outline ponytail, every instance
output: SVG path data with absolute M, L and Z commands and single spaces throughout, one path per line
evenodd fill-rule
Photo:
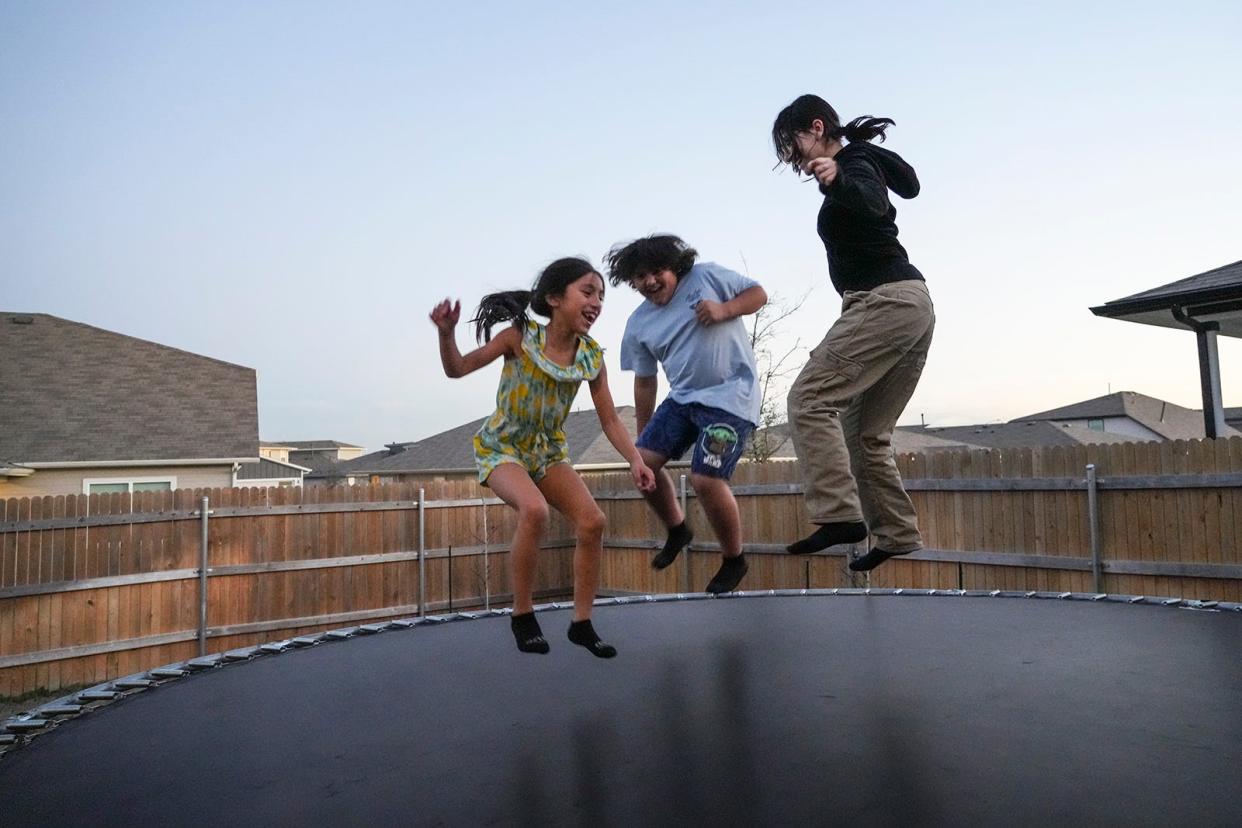
M 885 139 L 885 131 L 896 123 L 890 118 L 878 118 L 871 116 L 862 116 L 851 121 L 840 129 L 839 135 L 844 137 L 851 143 L 859 141 L 870 141 L 878 136 L 882 143 Z
M 515 327 L 524 328 L 528 321 L 527 308 L 536 314 L 551 318 L 554 309 L 548 302 L 548 297 L 562 296 L 569 285 L 586 274 L 597 272 L 588 260 L 576 256 L 555 260 L 541 272 L 532 290 L 517 290 L 500 292 L 487 295 L 482 299 L 475 316 L 470 322 L 475 324 L 476 339 L 481 343 L 490 340 L 492 327 L 503 322 L 513 322 Z
M 488 294 L 481 300 L 475 317 L 469 321 L 475 324 L 476 340 L 481 343 L 491 340 L 491 327 L 504 322 L 513 322 L 515 326 L 525 327 L 528 319 L 526 311 L 531 302 L 532 292 L 528 290 L 514 290 Z
M 823 122 L 825 139 L 844 139 L 851 143 L 861 141 L 866 142 L 878 137 L 883 142 L 887 128 L 896 124 L 892 119 L 864 116 L 854 119 L 843 127 L 836 111 L 828 102 L 816 95 L 801 95 L 778 113 L 772 128 L 772 140 L 779 163 L 788 164 L 797 170 L 803 158 L 797 142 L 797 134 L 810 130 L 812 123 L 816 120 Z

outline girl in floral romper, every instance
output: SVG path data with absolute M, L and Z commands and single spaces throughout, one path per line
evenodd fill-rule
M 548 521 L 550 503 L 573 524 L 578 538 L 574 554 L 574 613 L 567 637 L 599 657 L 612 658 L 617 650 L 599 639 L 589 620 L 598 584 L 605 516 L 570 463 L 562 425 L 582 381 L 587 381 L 604 434 L 628 462 L 636 485 L 642 492 L 654 489 L 654 477 L 616 413 L 607 382 L 602 349 L 587 333 L 601 311 L 605 282 L 588 261 L 570 257 L 549 264 L 530 291 L 509 291 L 485 296 L 473 321 L 481 347 L 463 355 L 455 343 L 455 327 L 460 318 L 460 302 L 441 301 L 429 315 L 439 331 L 440 354 L 446 375 L 456 379 L 505 357 L 495 411 L 473 439 L 479 479 L 519 514 L 511 551 L 514 602 L 511 626 L 520 652 L 546 653 L 550 650 L 533 612 L 533 588 L 539 544 Z M 546 326 L 527 318 L 527 308 L 551 320 Z M 512 324 L 493 338 L 491 328 L 506 321 Z

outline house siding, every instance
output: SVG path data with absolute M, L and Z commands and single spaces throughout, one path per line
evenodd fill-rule
M 16 498 L 82 494 L 83 481 L 88 478 L 117 478 L 176 477 L 177 488 L 211 488 L 232 486 L 232 464 L 215 466 L 106 467 L 39 470 L 27 477 L 17 478 L 0 478 L 0 498 Z

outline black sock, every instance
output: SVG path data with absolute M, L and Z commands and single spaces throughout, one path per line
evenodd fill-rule
M 730 558 L 724 558 L 719 569 L 706 587 L 706 592 L 714 594 L 726 593 L 735 589 L 749 569 L 743 554 Z
M 805 538 L 787 546 L 786 551 L 793 554 L 807 554 L 814 553 L 835 545 L 860 542 L 867 538 L 867 529 L 866 524 L 860 521 L 848 522 L 824 523 L 817 530 Z
M 511 616 L 511 628 L 519 650 L 523 652 L 545 654 L 549 652 L 550 648 L 532 611 L 524 614 L 515 614 Z
M 599 658 L 613 658 L 617 653 L 615 647 L 602 642 L 594 630 L 590 619 L 572 622 L 568 630 L 568 637 L 571 642 L 582 646 Z
M 849 563 L 849 569 L 853 571 L 868 571 L 873 569 L 891 557 L 909 554 L 915 550 L 908 550 L 904 552 L 891 552 L 883 550 L 877 547 L 872 549 L 867 553 L 861 557 Z
M 672 564 L 682 549 L 690 543 L 693 538 L 693 533 L 684 520 L 679 525 L 668 529 L 668 536 L 664 546 L 651 561 L 652 569 L 661 570 Z

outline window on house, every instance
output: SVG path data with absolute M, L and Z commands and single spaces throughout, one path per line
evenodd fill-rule
M 176 478 L 109 478 L 107 479 L 87 479 L 83 481 L 83 494 L 94 494 L 129 493 L 157 491 L 169 491 L 176 487 Z
M 1104 419 L 1088 419 L 1088 428 L 1092 430 L 1101 431 L 1105 431 L 1104 423 Z

